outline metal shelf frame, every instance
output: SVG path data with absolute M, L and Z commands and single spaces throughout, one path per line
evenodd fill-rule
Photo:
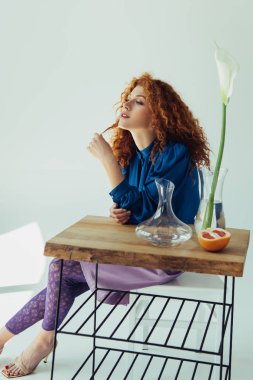
M 192 372 L 188 372 L 190 376 L 186 380 L 194 380 L 199 366 L 205 366 L 207 370 L 206 380 L 213 380 L 214 369 L 218 375 L 219 380 L 231 380 L 232 349 L 233 329 L 234 305 L 235 277 L 224 276 L 223 302 L 216 302 L 204 299 L 186 298 L 161 295 L 131 291 L 126 291 L 114 289 L 100 288 L 97 287 L 98 270 L 98 263 L 96 263 L 96 283 L 95 288 L 75 312 L 57 329 L 55 329 L 54 346 L 50 379 L 54 380 L 55 350 L 57 338 L 57 334 L 68 334 L 89 337 L 93 339 L 93 348 L 81 365 L 73 374 L 69 380 L 82 378 L 78 376 L 88 362 L 92 359 L 92 367 L 91 371 L 82 372 L 86 374 L 86 378 L 96 380 L 96 376 L 103 363 L 111 352 L 120 354 L 115 363 L 111 363 L 112 367 L 110 372 L 105 379 L 112 379 L 113 374 L 117 366 L 122 364 L 121 359 L 126 355 L 135 356 L 130 363 L 126 373 L 122 374 L 122 380 L 127 378 L 135 363 L 140 357 L 149 358 L 149 360 L 141 375 L 140 379 L 144 379 L 150 365 L 153 359 L 163 359 L 160 370 L 158 368 L 158 380 L 166 373 L 166 365 L 171 359 L 178 364 L 177 371 L 173 380 L 179 379 L 180 373 L 185 363 L 193 363 Z M 140 352 L 122 348 L 110 348 L 97 344 L 97 340 L 103 341 L 104 339 L 108 341 L 143 344 L 143 343 L 153 347 L 166 348 L 174 350 L 178 350 L 183 353 L 190 353 L 194 352 L 198 354 L 197 360 L 183 357 Z M 187 346 L 187 340 L 194 326 L 196 316 L 201 305 L 208 304 L 210 311 L 206 322 L 204 323 L 201 343 L 196 347 L 191 347 Z M 177 303 L 177 311 L 165 340 L 163 343 L 152 342 L 151 338 L 158 327 L 164 313 L 172 302 Z M 154 301 L 160 299 L 164 303 L 149 332 L 145 340 L 135 339 L 134 336 L 138 328 L 144 320 L 146 312 L 151 308 Z M 150 300 L 139 317 L 137 322 L 126 337 L 116 335 L 139 300 L 144 297 Z M 110 318 L 113 318 L 113 314 L 120 302 L 126 294 L 135 294 L 135 299 L 127 309 L 125 313 L 116 326 L 114 321 L 113 331 L 102 334 L 101 331 L 104 325 L 110 323 Z M 213 316 L 218 309 L 222 317 L 220 329 L 219 346 L 212 350 L 205 348 L 206 339 L 209 332 Z M 178 322 L 182 310 L 185 306 L 189 306 L 192 310 L 191 317 L 180 343 L 176 344 L 171 342 L 171 338 Z M 99 323 L 97 322 L 99 310 L 111 293 L 116 291 L 119 292 L 120 296 L 116 304 L 111 306 L 108 312 Z M 83 310 L 88 302 L 94 302 L 94 307 L 92 311 L 76 329 L 68 329 L 70 324 L 75 318 L 79 312 Z M 60 272 L 60 282 L 57 306 L 57 312 L 55 325 L 58 325 L 59 312 L 63 263 L 63 259 L 61 259 Z M 102 290 L 107 291 L 106 295 L 102 301 L 98 303 L 97 296 L 97 290 Z M 91 332 L 82 332 L 87 326 L 93 318 L 93 327 Z M 96 354 L 99 350 L 105 352 L 101 361 L 96 360 Z M 201 356 L 211 356 L 210 360 L 200 360 Z M 225 356 L 224 348 L 225 340 L 227 343 L 227 352 Z M 212 361 L 215 356 L 216 362 Z

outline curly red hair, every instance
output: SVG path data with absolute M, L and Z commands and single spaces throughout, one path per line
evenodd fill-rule
M 151 151 L 150 158 L 154 164 L 154 156 L 157 151 L 162 151 L 163 147 L 170 141 L 182 143 L 188 148 L 191 159 L 190 171 L 196 166 L 207 166 L 210 170 L 210 151 L 209 144 L 203 129 L 188 107 L 176 92 L 170 84 L 158 79 L 154 79 L 150 73 L 144 72 L 140 77 L 133 77 L 129 84 L 121 94 L 121 100 L 115 104 L 121 103 L 116 110 L 117 111 L 122 108 L 128 96 L 137 85 L 141 85 L 145 93 L 147 103 L 151 111 L 152 123 L 157 140 Z M 113 153 L 121 167 L 126 166 L 129 162 L 136 149 L 134 140 L 130 132 L 118 127 L 120 116 L 118 116 L 115 122 L 102 133 L 113 128 L 112 147 Z

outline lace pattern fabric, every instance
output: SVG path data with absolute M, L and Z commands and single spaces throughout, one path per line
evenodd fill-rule
M 5 326 L 11 333 L 18 334 L 34 324 L 40 320 L 42 320 L 42 328 L 48 331 L 54 330 L 55 326 L 56 313 L 57 309 L 57 302 L 59 289 L 60 269 L 60 259 L 55 258 L 49 263 L 48 280 L 47 287 L 42 290 L 38 293 L 19 310 L 12 318 L 8 320 Z M 63 267 L 61 292 L 58 328 L 64 319 L 74 302 L 75 298 L 82 294 L 89 289 L 81 267 L 80 262 L 72 260 L 63 260 Z

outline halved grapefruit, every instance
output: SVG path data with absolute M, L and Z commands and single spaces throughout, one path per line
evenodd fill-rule
M 215 228 L 209 227 L 211 228 L 204 229 L 199 231 L 198 236 L 198 240 L 200 244 L 205 250 L 213 252 L 221 251 L 223 249 L 227 246 L 229 242 L 231 237 L 231 233 L 228 231 L 224 229 L 220 228 Z

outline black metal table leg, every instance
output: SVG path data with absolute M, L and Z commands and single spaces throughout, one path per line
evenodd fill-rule
M 60 259 L 60 270 L 59 285 L 59 289 L 57 303 L 57 310 L 55 324 L 54 344 L 51 370 L 51 375 L 50 379 L 53 380 L 54 369 L 55 353 L 56 344 L 57 338 L 57 329 L 59 317 L 60 301 L 61 290 L 62 282 L 63 263 L 63 259 Z
M 227 333 L 229 334 L 228 358 L 228 366 L 227 370 L 225 374 L 225 380 L 232 380 L 232 350 L 233 328 L 234 303 L 235 281 L 235 276 L 231 277 L 231 300 L 229 303 L 230 307 L 227 311 L 227 316 L 225 321 L 226 308 L 227 298 L 227 289 L 228 285 L 227 276 L 225 276 L 224 287 L 223 300 L 222 321 L 221 338 L 220 351 L 219 349 L 220 357 L 220 371 L 219 380 L 223 380 L 223 373 L 224 367 L 223 369 L 224 355 L 224 341 L 226 332 L 226 328 L 230 317 L 230 329 Z
M 220 374 L 219 379 L 222 380 L 223 364 L 224 344 L 225 326 L 225 317 L 226 307 L 227 289 L 227 276 L 224 276 L 224 284 L 223 297 L 222 316 L 222 323 L 221 336 L 220 357 Z
M 93 340 L 93 355 L 92 372 L 92 379 L 94 379 L 95 369 L 95 359 L 96 341 L 96 315 L 97 297 L 97 292 L 98 274 L 98 263 L 96 263 L 96 270 L 95 285 L 95 289 L 94 306 L 94 323 Z
M 228 380 L 231 380 L 232 364 L 232 348 L 233 330 L 233 325 L 234 307 L 234 301 L 235 283 L 235 277 L 232 277 L 232 282 L 231 305 L 231 314 L 230 319 L 231 317 L 230 324 L 230 339 L 229 356 L 229 376 Z

